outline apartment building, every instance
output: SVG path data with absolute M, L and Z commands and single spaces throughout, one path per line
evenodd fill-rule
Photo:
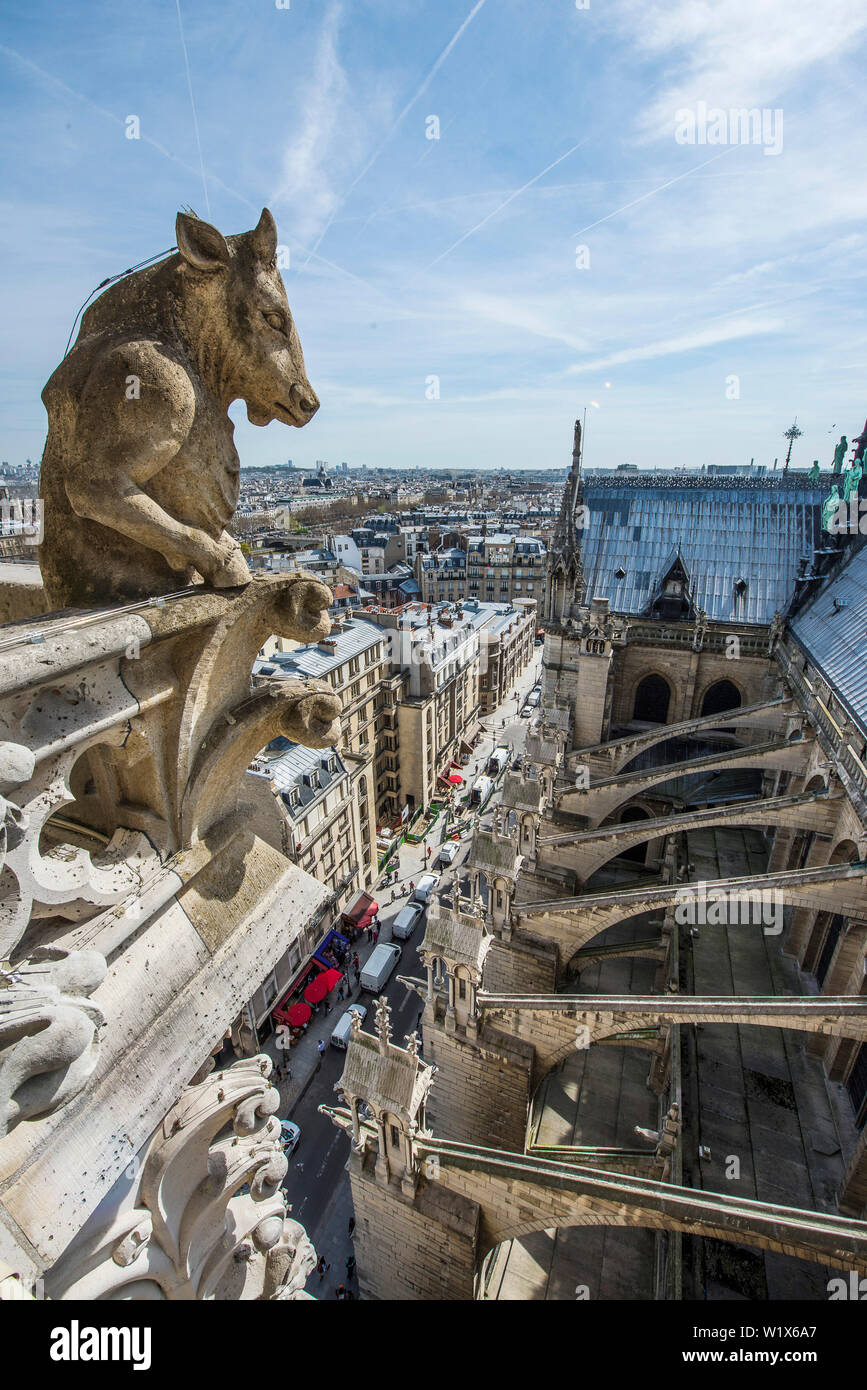
M 526 599 L 504 608 L 498 607 L 489 616 L 484 631 L 486 660 L 481 663 L 479 682 L 479 697 L 482 716 L 490 715 L 508 699 L 520 675 L 532 659 L 536 634 L 536 602 Z
M 391 701 L 396 680 L 390 666 L 384 634 L 372 623 L 354 617 L 335 620 L 329 637 L 315 644 L 298 647 L 288 652 L 276 652 L 267 660 L 256 660 L 253 672 L 254 683 L 279 677 L 326 680 L 343 701 L 343 740 L 340 753 L 349 773 L 352 794 L 357 801 L 359 810 L 357 856 L 361 871 L 360 886 L 372 880 L 376 872 L 376 823 L 390 812 L 385 787 L 378 797 L 376 784 L 378 711 L 382 703 Z
M 493 606 L 471 600 L 462 605 L 434 607 L 414 602 L 398 610 L 370 612 L 371 620 L 389 631 L 392 667 L 404 673 L 403 697 L 393 712 L 398 736 L 395 774 L 402 802 L 412 810 L 428 803 L 442 790 L 452 763 L 468 750 L 481 716 L 500 704 L 532 654 L 535 631 L 535 606 Z
M 358 850 L 362 842 L 360 806 L 355 797 L 350 767 L 338 751 L 309 749 L 281 737 L 273 741 L 256 759 L 249 770 L 251 776 L 268 780 L 281 816 L 281 850 L 300 867 L 318 879 L 329 889 L 332 911 L 339 912 L 354 895 L 365 886 Z
M 315 644 L 272 653 L 254 663 L 254 683 L 275 678 L 327 680 L 344 703 L 343 742 L 339 750 L 312 752 L 279 739 L 261 754 L 253 768 L 270 781 L 284 828 L 280 848 L 330 889 L 335 901 L 367 886 L 376 876 L 376 826 L 396 822 L 406 807 L 427 806 L 443 788 L 452 763 L 468 750 L 481 717 L 503 703 L 532 654 L 535 631 L 535 604 L 489 605 L 470 600 L 467 604 L 435 608 L 413 602 L 398 609 L 367 608 L 362 615 L 338 616 L 329 637 Z
M 547 552 L 544 543 L 538 538 L 505 534 L 458 536 L 456 545 L 444 546 L 429 555 L 418 555 L 416 562 L 422 600 L 429 603 L 477 599 L 481 602 L 498 603 L 527 599 L 541 602 L 544 593 Z

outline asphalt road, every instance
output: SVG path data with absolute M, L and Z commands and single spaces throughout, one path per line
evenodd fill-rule
M 351 1248 L 346 1227 L 352 1210 L 346 1166 L 350 1150 L 350 1139 L 317 1109 L 322 1104 L 337 1104 L 335 1089 L 343 1072 L 344 1052 L 328 1046 L 320 1068 L 288 1116 L 301 1126 L 302 1140 L 291 1160 L 284 1186 L 295 1219 L 303 1224 L 319 1255 L 323 1253 L 332 1268 L 323 1280 L 312 1274 L 306 1288 L 319 1299 L 334 1299 L 337 1284 L 345 1279 L 343 1263 Z M 392 1037 L 398 1044 L 421 1023 L 422 1002 L 418 995 L 397 981 L 399 973 L 424 978 L 425 972 L 417 953 L 424 936 L 424 914 L 409 941 L 402 942 L 402 956 L 384 991 L 391 1008 Z M 487 758 L 495 746 L 508 743 L 516 753 L 523 748 L 529 721 L 518 716 L 524 697 L 539 676 L 541 648 L 536 649 L 536 658 L 520 681 L 521 702 L 509 699 L 499 712 L 483 721 L 489 732 L 478 742 L 477 759 Z M 389 903 L 390 892 L 380 890 L 380 941 L 392 941 L 391 923 L 408 900 L 406 894 Z M 457 876 L 463 880 L 472 837 L 466 836 L 454 864 L 442 871 L 438 892 L 449 889 Z M 423 849 L 409 846 L 401 849 L 402 875 L 422 873 Z M 372 1032 L 375 996 L 355 991 L 352 1002 L 361 1002 L 369 1009 L 364 1028 Z M 489 826 L 500 790 L 496 791 L 481 822 Z M 437 824 L 434 832 L 431 859 L 435 858 L 443 834 Z M 473 758 L 466 771 L 471 775 L 477 758 Z

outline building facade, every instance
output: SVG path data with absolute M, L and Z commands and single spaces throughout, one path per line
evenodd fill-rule
M 505 534 L 457 536 L 458 544 L 443 546 L 429 554 L 419 554 L 416 562 L 422 602 L 451 602 L 472 599 L 488 603 L 514 602 L 526 599 L 539 603 L 541 609 L 545 591 L 546 547 L 540 539 Z

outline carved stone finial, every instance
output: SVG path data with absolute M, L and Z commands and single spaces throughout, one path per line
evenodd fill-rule
M 418 1031 L 414 1030 L 405 1036 L 406 1050 L 413 1059 L 417 1059 L 419 1050 L 420 1041 Z
M 105 977 L 107 969 L 105 958 L 94 950 L 70 951 L 63 948 L 39 947 L 14 972 L 0 975 L 0 1138 L 22 1120 L 54 1112 L 80 1091 L 97 1065 L 99 1054 L 99 1033 L 105 1022 L 102 1012 L 87 999 Z
M 386 1054 L 391 1036 L 390 1007 L 385 996 L 380 994 L 376 1007 L 376 1029 L 379 1039 L 380 1053 Z

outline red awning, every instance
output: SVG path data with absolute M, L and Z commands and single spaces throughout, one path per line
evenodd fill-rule
M 343 977 L 342 972 L 334 968 L 330 968 L 320 977 L 325 983 L 327 988 L 325 992 L 330 992 L 340 981 Z
M 363 916 L 353 923 L 358 930 L 364 930 L 370 923 L 379 910 L 379 906 L 376 902 L 372 902 L 365 912 Z

